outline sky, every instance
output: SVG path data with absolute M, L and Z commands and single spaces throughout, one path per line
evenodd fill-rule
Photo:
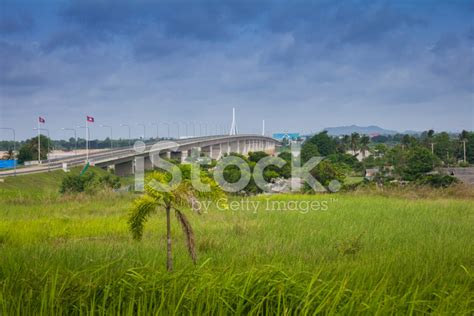
M 168 126 L 159 122 L 180 122 L 182 136 L 187 124 L 190 135 L 193 121 L 197 134 L 206 128 L 222 130 L 231 124 L 232 107 L 236 108 L 237 126 L 240 133 L 261 133 L 262 118 L 266 123 L 266 132 L 315 132 L 327 127 L 347 125 L 375 125 L 394 130 L 474 130 L 474 1 L 395 0 L 391 1 L 266 1 L 262 0 L 162 1 L 122 1 L 112 0 L 44 1 L 0 0 L 0 127 L 14 127 L 18 140 L 34 136 L 39 114 L 47 120 L 45 125 L 54 139 L 71 137 L 71 133 L 60 129 L 85 125 L 86 115 L 95 117 L 96 122 L 91 125 L 91 138 L 105 138 L 111 131 L 100 124 L 113 126 L 114 138 L 127 138 L 129 130 L 119 124 L 130 124 L 132 137 L 142 136 L 145 123 L 147 136 L 155 136 L 158 122 L 160 136 L 166 136 Z M 0 129 L 0 140 L 11 137 L 8 131 Z M 171 123 L 171 134 L 177 134 L 176 123 Z M 79 136 L 85 129 L 78 129 Z

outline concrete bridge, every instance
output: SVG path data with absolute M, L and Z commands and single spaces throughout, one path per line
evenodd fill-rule
M 89 164 L 104 168 L 114 168 L 117 175 L 122 176 L 133 174 L 135 169 L 135 165 L 138 157 L 144 158 L 145 169 L 152 169 L 153 166 L 151 157 L 157 155 L 164 158 L 176 159 L 184 162 L 191 152 L 191 150 L 198 150 L 200 153 L 213 159 L 219 159 L 226 153 L 234 152 L 246 155 L 250 152 L 260 151 L 264 151 L 270 154 L 275 153 L 275 147 L 279 142 L 272 138 L 260 135 L 246 134 L 239 135 L 222 135 L 182 139 L 162 141 L 152 144 L 148 144 L 142 147 L 137 150 L 132 147 L 121 148 L 89 154 Z M 17 169 L 17 175 L 33 173 L 44 172 L 61 169 L 65 165 L 69 167 L 84 165 L 86 159 L 85 155 L 78 155 L 73 157 L 53 159 L 49 161 L 43 161 L 41 165 L 35 165 Z M 0 172 L 0 177 L 15 175 L 13 170 L 9 170 Z

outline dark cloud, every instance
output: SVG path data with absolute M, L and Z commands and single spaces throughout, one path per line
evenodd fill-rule
M 10 44 L 6 42 L 0 42 L 0 86 L 3 88 L 2 91 L 8 91 L 9 89 L 24 88 L 36 88 L 45 83 L 45 79 L 40 75 L 35 67 L 35 57 L 33 53 L 19 45 L 14 44 Z
M 26 12 L 19 11 L 15 12 L 10 12 L 1 6 L 0 7 L 0 34 L 6 35 L 7 34 L 12 34 L 28 32 L 32 30 L 34 25 L 34 21 L 31 15 Z
M 472 48 L 473 44 L 471 7 L 464 2 L 325 1 L 144 1 L 70 1 L 41 5 L 34 1 L 10 2 L 1 16 L 8 17 L 7 22 L 0 22 L 0 95 L 4 124 L 22 124 L 25 130 L 31 131 L 27 117 L 38 107 L 47 114 L 52 133 L 61 124 L 78 125 L 77 118 L 88 112 L 106 124 L 185 120 L 206 121 L 227 121 L 230 108 L 234 106 L 238 109 L 241 130 L 250 131 L 265 117 L 269 128 L 306 131 L 332 125 L 377 124 L 394 129 L 414 129 L 432 127 L 455 129 L 462 125 L 467 128 L 472 110 L 473 67 Z M 412 120 L 402 114 L 409 112 L 414 115 Z M 101 136 L 101 128 L 93 132 Z

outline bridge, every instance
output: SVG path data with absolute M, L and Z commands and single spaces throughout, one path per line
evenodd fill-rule
M 260 135 L 246 134 L 239 134 L 237 135 L 222 135 L 190 138 L 174 140 L 165 140 L 143 146 L 138 148 L 126 147 L 108 150 L 89 154 L 89 164 L 103 168 L 115 168 L 115 175 L 122 176 L 134 174 L 136 161 L 138 157 L 144 158 L 145 170 L 153 169 L 152 157 L 158 155 L 163 158 L 176 159 L 184 163 L 190 155 L 192 150 L 197 150 L 202 154 L 213 159 L 220 159 L 224 154 L 233 152 L 246 155 L 250 152 L 260 151 L 264 151 L 270 154 L 275 153 L 275 147 L 280 142 L 272 138 Z M 84 165 L 86 162 L 86 154 L 63 158 L 52 159 L 48 161 L 43 161 L 42 164 L 24 167 L 16 170 L 16 175 L 45 172 L 62 169 L 65 164 L 69 167 Z M 0 171 L 0 177 L 11 176 L 15 174 L 15 170 Z

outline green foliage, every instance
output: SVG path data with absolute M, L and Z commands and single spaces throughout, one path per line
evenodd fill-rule
M 267 197 L 250 197 L 249 202 L 261 202 L 257 212 L 249 212 L 240 207 L 236 212 L 212 209 L 194 224 L 199 259 L 195 267 L 186 259 L 187 250 L 182 237 L 173 249 L 176 254 L 176 269 L 172 274 L 166 273 L 162 263 L 166 260 L 163 233 L 148 231 L 139 243 L 131 242 L 127 237 L 129 227 L 123 217 L 135 195 L 119 194 L 69 197 L 51 201 L 45 197 L 40 204 L 35 200 L 16 203 L 0 198 L 0 248 L 2 252 L 0 263 L 1 292 L 0 309 L 2 315 L 96 315 L 241 314 L 296 315 L 331 314 L 352 315 L 356 314 L 387 315 L 399 314 L 472 315 L 472 233 L 474 205 L 472 198 L 460 199 L 434 197 L 407 200 L 388 196 L 345 194 L 333 196 L 338 202 L 330 202 L 328 211 L 313 211 L 303 214 L 297 211 L 265 211 Z M 300 201 L 320 202 L 331 200 L 326 195 L 272 195 L 271 202 Z M 147 224 L 155 230 L 165 225 L 164 218 L 151 212 Z M 172 232 L 180 230 L 179 222 L 172 222 Z M 357 237 L 364 232 L 357 244 Z
M 465 132 L 463 136 L 462 136 L 466 141 L 466 157 L 467 161 L 471 164 L 474 164 L 474 132 L 470 132 L 464 131 Z M 461 148 L 460 150 L 460 157 L 464 156 L 463 155 L 463 152 Z M 461 154 L 462 151 L 462 156 Z
M 248 160 L 253 162 L 258 163 L 261 159 L 269 156 L 268 154 L 262 151 L 259 151 L 255 152 L 249 152 L 248 155 Z
M 422 176 L 417 179 L 416 183 L 422 185 L 428 185 L 435 188 L 446 188 L 453 184 L 457 183 L 458 181 L 455 177 L 447 175 L 444 175 L 434 174 L 432 175 L 426 175 Z
M 319 154 L 324 157 L 336 153 L 337 145 L 337 143 L 335 139 L 331 137 L 327 134 L 327 131 L 323 131 L 315 135 L 306 141 L 314 144 L 318 150 Z
M 133 201 L 133 210 L 130 214 L 128 221 L 130 231 L 134 240 L 141 240 L 143 235 L 144 226 L 146 222 L 152 213 L 156 211 L 157 204 L 157 200 L 151 196 L 147 195 L 143 195 L 143 196 Z
M 310 160 L 313 157 L 319 157 L 320 155 L 317 145 L 314 144 L 314 143 L 306 141 L 302 146 L 301 149 L 301 161 L 303 164 Z
M 311 171 L 311 175 L 316 179 L 324 186 L 328 186 L 332 180 L 336 180 L 343 183 L 345 177 L 343 171 L 337 166 L 330 161 L 326 159 L 322 161 Z
M 425 148 L 421 147 L 414 147 L 408 151 L 406 158 L 406 164 L 402 168 L 402 174 L 404 179 L 409 180 L 414 180 L 426 173 L 432 171 L 437 163 L 437 159 L 430 151 Z
M 20 147 L 18 155 L 18 159 L 19 163 L 24 163 L 25 161 L 38 160 L 38 137 L 34 137 L 29 139 Z M 40 154 L 41 160 L 47 159 L 47 155 L 51 149 L 51 140 L 47 137 L 41 134 L 40 139 Z
M 97 191 L 105 188 L 114 189 L 118 189 L 121 185 L 120 178 L 109 173 L 101 176 L 99 176 L 95 173 L 89 171 L 82 175 L 78 174 L 67 174 L 63 179 L 61 183 L 59 191 L 61 194 L 72 193 L 79 193 L 84 192 L 93 193 Z
M 333 163 L 336 164 L 343 164 L 347 166 L 351 169 L 356 172 L 361 172 L 365 169 L 362 163 L 358 161 L 358 159 L 353 155 L 345 153 L 336 153 L 338 154 L 333 154 L 328 156 L 327 159 Z
M 167 223 L 167 268 L 169 272 L 173 269 L 171 251 L 170 212 L 172 208 L 175 211 L 176 217 L 182 228 L 189 253 L 194 263 L 196 263 L 196 254 L 194 237 L 194 233 L 189 221 L 180 209 L 185 208 L 190 208 L 200 213 L 200 200 L 214 201 L 220 199 L 226 200 L 226 196 L 214 180 L 208 176 L 204 171 L 199 174 L 200 182 L 209 186 L 210 191 L 200 191 L 192 185 L 192 174 L 190 165 L 179 165 L 182 176 L 180 183 L 172 183 L 172 174 L 156 171 L 152 173 L 146 178 L 145 185 L 145 194 L 139 198 L 135 200 L 129 214 L 128 223 L 129 229 L 134 240 L 140 240 L 143 235 L 144 226 L 152 213 L 159 209 L 166 211 Z
M 361 239 L 363 235 L 363 233 L 361 233 L 361 234 L 345 240 L 337 242 L 335 246 L 335 247 L 340 255 L 354 255 L 358 253 L 362 248 L 362 243 Z

